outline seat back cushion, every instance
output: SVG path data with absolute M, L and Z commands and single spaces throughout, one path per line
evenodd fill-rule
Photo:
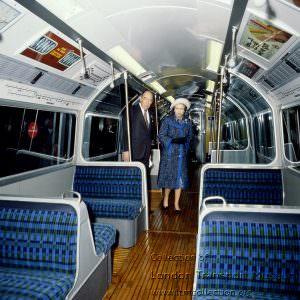
M 141 170 L 136 167 L 111 167 L 89 166 L 77 166 L 74 179 L 73 189 L 81 194 L 83 198 L 92 198 L 118 200 L 123 199 L 137 201 L 142 201 L 142 185 Z
M 27 268 L 39 270 L 46 270 L 71 274 L 75 274 L 76 270 L 77 236 L 77 215 L 74 209 L 68 205 L 63 205 L 43 203 L 4 201 L 0 201 L 0 266 L 4 267 Z
M 215 212 L 206 216 L 202 223 L 200 237 L 200 245 L 199 260 L 197 272 L 197 290 L 205 288 L 214 289 L 239 290 L 268 293 L 277 293 L 285 295 L 295 295 L 300 296 L 300 223 L 299 216 L 295 215 L 256 213 Z
M 236 169 L 214 168 L 209 168 L 204 173 L 202 198 L 210 196 L 216 196 L 216 195 L 224 197 L 227 203 L 246 204 L 261 204 L 282 205 L 283 201 L 283 194 L 281 170 L 279 169 Z

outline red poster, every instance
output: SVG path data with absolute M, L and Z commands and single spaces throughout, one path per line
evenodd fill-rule
M 38 132 L 38 127 L 36 123 L 35 122 L 31 122 L 28 127 L 28 136 L 32 139 L 33 139 L 37 136 Z
M 59 70 L 64 71 L 75 63 L 80 60 L 80 51 L 75 47 L 70 44 L 50 31 L 49 31 L 24 50 L 21 54 L 55 68 Z

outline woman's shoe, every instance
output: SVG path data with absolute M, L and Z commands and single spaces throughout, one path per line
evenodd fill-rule
M 182 210 L 180 208 L 179 210 L 175 209 L 175 214 L 181 214 Z

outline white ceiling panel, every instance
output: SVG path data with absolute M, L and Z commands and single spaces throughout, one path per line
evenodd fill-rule
M 125 42 L 122 46 L 148 71 L 156 73 L 158 77 L 165 76 L 168 74 L 199 74 L 204 67 L 205 63 L 206 41 L 209 38 L 225 41 L 226 29 L 230 14 L 230 8 L 212 3 L 198 1 L 196 8 L 194 1 L 192 7 L 174 5 L 174 1 L 163 1 L 163 3 L 172 2 L 172 5 L 161 5 L 141 6 L 111 14 L 107 18 L 118 32 L 122 35 Z M 221 22 L 217 19 L 216 14 L 221 14 L 224 16 Z M 205 24 L 210 17 L 211 28 Z M 186 1 L 176 1 L 177 3 L 182 2 L 186 3 Z
M 107 1 L 103 1 L 91 0 L 95 6 L 103 15 L 107 17 L 111 16 L 115 16 L 119 14 L 128 14 L 128 11 L 138 10 L 143 9 L 149 7 L 162 7 L 166 6 L 171 7 L 171 6 L 176 7 L 197 8 L 197 0 L 137 0 L 121 1 L 117 0 Z

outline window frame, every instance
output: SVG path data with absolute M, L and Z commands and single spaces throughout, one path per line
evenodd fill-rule
M 58 164 L 52 165 L 30 170 L 1 177 L 0 178 L 0 186 L 13 182 L 17 179 L 19 180 L 19 178 L 23 179 L 34 177 L 38 174 L 43 174 L 48 172 L 44 170 L 53 170 L 61 169 L 69 167 L 73 163 L 75 159 L 77 138 L 76 133 L 78 129 L 78 112 L 74 110 L 67 110 L 63 108 L 43 106 L 44 105 L 30 103 L 26 102 L 22 103 L 18 102 L 12 102 L 12 100 L 8 100 L 0 97 L 0 107 L 6 107 L 25 110 L 43 111 L 55 113 L 62 113 L 69 114 L 73 116 L 75 121 L 74 130 L 74 136 L 73 153 L 72 157 L 67 159 L 62 157 L 54 156 L 34 151 L 30 151 L 25 149 L 16 149 L 17 151 L 21 151 L 34 157 L 39 157 L 45 159 L 52 159 L 57 161 L 64 162 Z
M 74 113 L 69 112 L 65 111 L 53 110 L 40 108 L 22 107 L 17 107 L 15 108 L 28 109 L 34 110 L 37 112 L 41 111 L 45 111 L 55 113 L 63 113 L 67 114 L 74 115 L 75 119 L 75 129 L 74 136 L 73 155 L 69 158 L 64 158 L 59 156 L 51 155 L 34 151 L 32 151 L 24 149 L 18 149 L 18 152 L 21 151 L 25 152 L 33 156 L 48 159 L 50 158 L 59 161 L 71 162 L 74 158 L 75 154 L 75 139 L 76 137 L 77 115 Z M 61 130 L 61 119 L 62 115 L 60 115 L 59 118 L 60 125 L 59 130 L 59 135 L 58 137 L 60 140 L 61 136 L 60 132 Z M 68 140 L 68 142 L 71 142 L 70 137 L 69 135 Z M 69 152 L 71 148 L 69 145 L 68 148 L 68 152 Z
M 227 95 L 226 100 L 230 102 L 238 109 L 241 114 L 242 118 L 241 119 L 244 119 L 245 123 L 244 125 L 245 125 L 247 140 L 247 144 L 244 148 L 240 149 L 236 149 L 236 148 L 228 150 L 221 150 L 224 151 L 248 151 L 251 147 L 250 128 L 249 121 L 249 117 L 248 117 L 246 112 L 245 111 L 245 107 L 244 107 L 238 103 L 237 102 L 234 97 L 228 96 Z M 225 122 L 224 123 L 224 124 L 228 123 L 232 124 L 230 125 L 232 128 L 232 132 L 233 144 L 237 141 L 235 137 L 234 127 L 232 123 L 237 121 L 240 120 L 240 119 L 236 119 Z
M 300 103 L 291 103 L 293 104 L 286 105 L 281 107 L 280 112 L 281 127 L 282 141 L 283 156 L 285 161 L 292 167 L 299 167 L 300 165 L 300 157 L 298 161 L 292 161 L 287 158 L 285 149 L 284 134 L 284 111 L 285 110 L 293 109 L 298 107 L 298 122 L 299 140 L 299 144 L 300 142 Z M 288 128 L 285 129 L 288 130 Z
M 269 160 L 268 164 L 273 163 L 277 156 L 276 141 L 276 131 L 275 133 L 276 127 L 275 127 L 273 111 L 271 109 L 269 110 L 265 110 L 258 113 L 252 116 L 253 120 L 253 124 L 254 142 L 254 149 L 257 157 L 261 158 L 262 159 Z M 273 125 L 272 126 L 273 130 L 269 130 L 273 133 L 270 141 L 273 141 L 274 155 L 273 157 L 268 156 L 261 152 L 260 149 L 261 146 L 266 146 L 266 148 L 269 148 L 267 144 L 268 140 L 266 129 L 267 128 L 264 124 L 263 138 L 261 134 L 262 123 L 266 123 L 264 121 L 266 114 L 270 114 L 272 118 L 271 121 L 268 116 L 269 124 Z M 266 145 L 260 145 L 260 143 L 256 143 L 262 141 L 266 142 Z M 257 133 L 256 131 L 255 120 L 257 120 L 257 124 L 258 128 Z M 255 139 L 258 138 L 258 140 Z M 258 149 L 257 147 L 258 144 Z
M 86 161 L 97 161 L 111 157 L 117 156 L 118 154 L 118 148 L 119 148 L 118 144 L 120 127 L 120 117 L 118 116 L 107 114 L 95 113 L 91 112 L 87 112 L 84 117 L 83 132 L 83 136 L 81 148 L 81 154 L 82 158 Z M 105 118 L 118 120 L 117 126 L 116 137 L 116 150 L 113 152 L 108 153 L 90 157 L 85 157 L 84 154 L 84 147 L 86 130 L 87 122 L 87 118 L 90 117 Z

